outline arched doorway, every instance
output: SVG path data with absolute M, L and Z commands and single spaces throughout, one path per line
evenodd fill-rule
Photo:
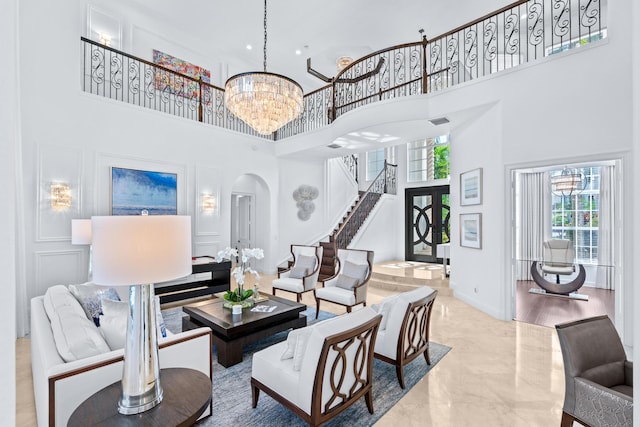
M 238 249 L 259 247 L 265 250 L 265 257 L 270 251 L 269 242 L 270 224 L 270 192 L 267 184 L 260 176 L 252 174 L 245 174 L 238 177 L 233 184 L 231 194 L 231 216 L 230 245 Z M 264 271 L 264 260 L 258 260 L 252 267 L 259 271 Z

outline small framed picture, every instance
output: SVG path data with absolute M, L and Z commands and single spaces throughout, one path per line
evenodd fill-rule
M 470 213 L 468 214 L 460 214 L 460 246 L 465 247 L 480 249 L 482 248 L 482 213 Z
M 460 174 L 460 204 L 461 206 L 482 204 L 482 168 L 479 168 Z

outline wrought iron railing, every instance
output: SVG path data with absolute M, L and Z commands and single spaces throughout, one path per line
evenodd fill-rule
M 356 204 L 344 220 L 330 238 L 330 241 L 335 242 L 337 248 L 347 248 L 350 243 L 360 228 L 375 206 L 382 194 L 396 194 L 396 186 L 397 166 L 386 162 L 383 169 L 372 182 L 369 187 L 360 197 Z
M 358 158 L 356 154 L 352 154 L 342 156 L 342 160 L 346 167 L 348 171 L 350 176 L 352 177 L 355 182 L 358 182 Z
M 607 0 L 520 0 L 490 14 L 434 38 L 388 48 L 368 55 L 355 61 L 335 77 L 332 83 L 321 89 L 333 93 L 333 98 L 324 105 L 327 110 L 327 122 L 316 125 L 322 126 L 330 124 L 335 118 L 364 105 L 392 98 L 437 92 L 449 87 L 521 65 L 551 55 L 602 39 L 607 36 L 606 23 Z M 289 136 L 297 133 L 287 124 L 278 134 Z
M 82 37 L 84 47 L 82 87 L 83 91 L 181 117 L 268 139 L 274 139 L 274 136 L 262 136 L 232 114 L 224 107 L 224 90 L 201 80 L 182 74 Z
M 365 105 L 392 98 L 431 93 L 605 38 L 607 34 L 606 21 L 607 0 L 519 0 L 501 9 L 439 36 L 389 48 L 368 55 L 356 61 L 339 73 L 330 84 L 304 96 L 304 111 L 299 117 L 286 125 L 271 136 L 263 137 L 225 109 L 223 89 L 84 38 L 84 59 L 83 90 L 88 92 L 232 130 L 273 140 L 282 139 L 326 126 L 341 115 Z

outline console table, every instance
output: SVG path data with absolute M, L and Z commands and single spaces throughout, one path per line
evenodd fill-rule
M 68 422 L 68 427 L 97 425 L 119 427 L 147 425 L 156 427 L 191 426 L 206 409 L 211 406 L 212 383 L 208 376 L 199 371 L 185 368 L 170 368 L 160 370 L 160 379 L 164 394 L 162 402 L 153 408 L 139 414 L 125 415 L 118 413 L 118 402 L 120 398 L 122 386 L 120 381 L 113 384 L 99 391 L 84 401 L 72 414 Z
M 159 295 L 161 304 L 218 293 L 230 290 L 230 277 L 231 261 L 217 262 L 214 257 L 208 256 L 194 257 L 192 261 L 192 276 L 174 281 L 156 284 L 154 289 L 156 295 Z M 206 273 L 207 279 L 198 280 L 197 276 Z M 187 282 L 190 277 L 193 281 Z

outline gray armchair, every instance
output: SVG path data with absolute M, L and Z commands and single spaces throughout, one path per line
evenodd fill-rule
M 556 325 L 564 363 L 565 377 L 565 396 L 561 427 L 570 427 L 574 420 L 586 426 L 632 426 L 633 420 L 633 363 L 627 360 L 623 346 L 614 325 L 607 316 L 600 316 Z

